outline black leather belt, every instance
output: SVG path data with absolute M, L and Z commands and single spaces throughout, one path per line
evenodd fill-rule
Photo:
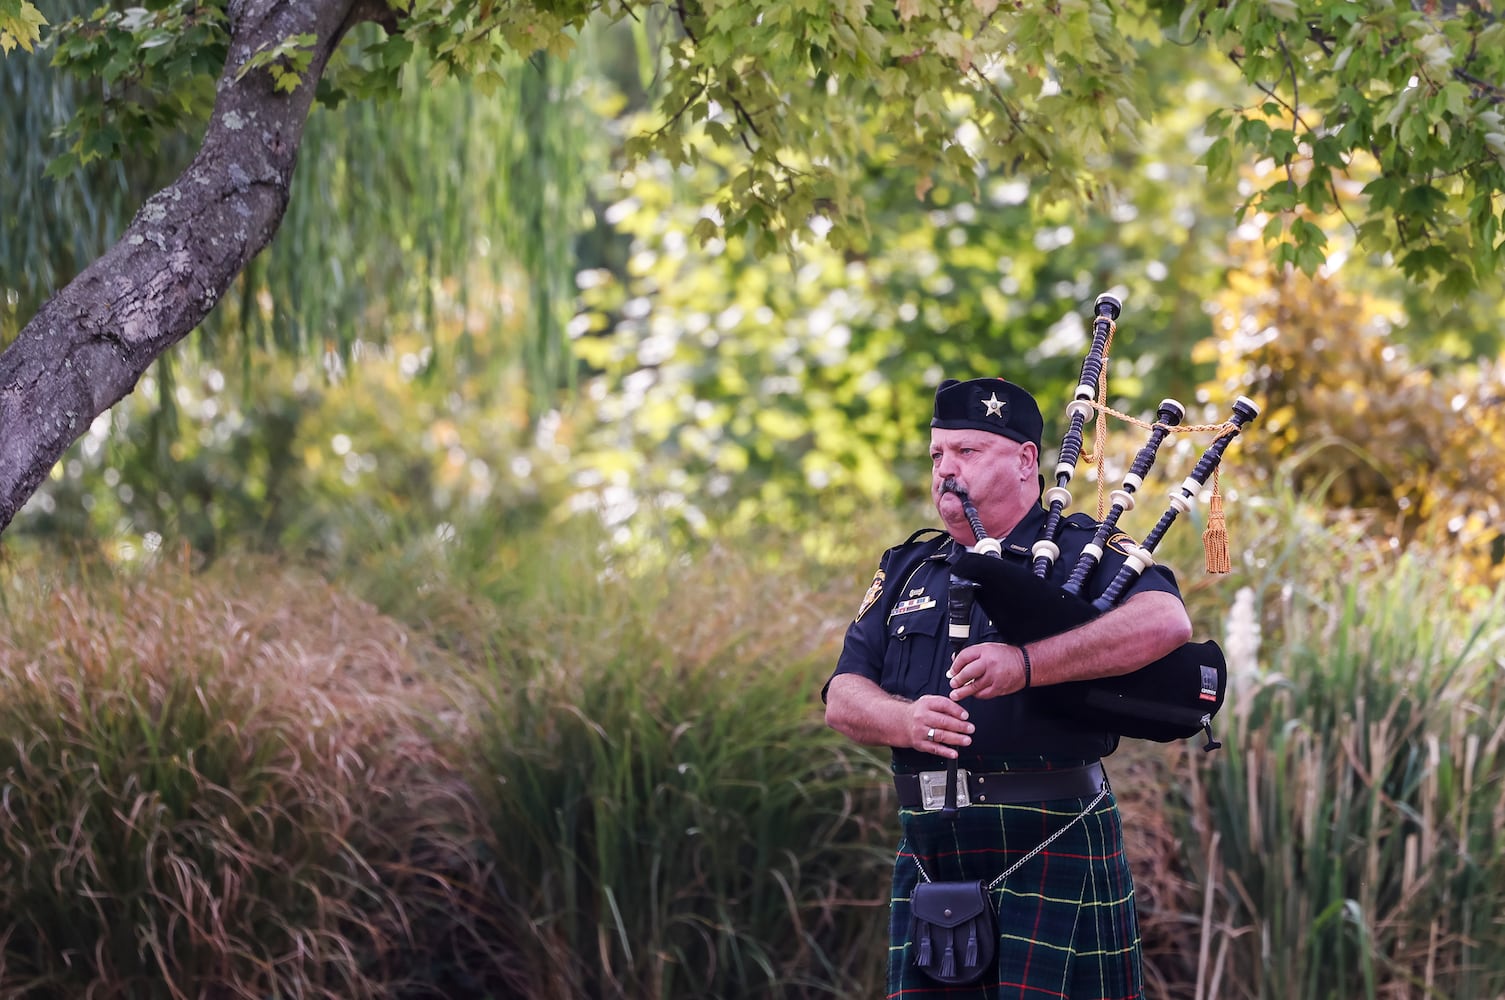
M 994 772 L 974 772 L 957 769 L 957 806 L 972 804 L 1015 804 L 1092 796 L 1101 790 L 1106 780 L 1101 762 L 1062 769 Z M 947 771 L 939 770 L 894 775 L 895 785 L 900 807 L 914 809 L 939 809 L 944 805 Z

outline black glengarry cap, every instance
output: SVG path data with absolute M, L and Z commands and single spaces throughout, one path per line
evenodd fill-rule
M 1024 389 L 1002 378 L 980 378 L 966 381 L 947 379 L 937 387 L 931 427 L 945 429 L 974 429 L 998 434 L 1020 442 L 1030 442 L 1040 449 L 1043 426 L 1041 414 L 1035 399 Z

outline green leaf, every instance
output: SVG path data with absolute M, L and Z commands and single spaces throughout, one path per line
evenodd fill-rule
M 1435 215 L 1445 206 L 1447 198 L 1441 190 L 1429 184 L 1419 184 L 1408 189 L 1400 199 L 1398 209 L 1402 214 L 1428 217 Z
M 1240 142 L 1254 147 L 1262 151 L 1269 143 L 1271 128 L 1265 121 L 1255 118 L 1244 118 L 1235 131 L 1235 136 Z
M 1369 183 L 1362 189 L 1362 193 L 1369 199 L 1371 211 L 1382 211 L 1396 207 L 1399 201 L 1400 193 L 1400 184 L 1396 178 L 1386 175 L 1382 175 Z
M 1268 153 L 1278 161 L 1283 162 L 1296 154 L 1298 147 L 1296 134 L 1290 129 L 1268 130 Z
M 1470 269 L 1462 266 L 1457 266 L 1447 270 L 1439 284 L 1439 290 L 1444 296 L 1456 300 L 1462 299 L 1478 287 L 1478 283 Z
M 1315 274 L 1320 267 L 1325 263 L 1325 255 L 1320 248 L 1304 244 L 1296 246 L 1295 253 L 1295 263 L 1308 276 Z
M 1361 224 L 1357 227 L 1356 236 L 1358 243 L 1365 248 L 1376 253 L 1383 253 L 1393 249 L 1393 243 L 1389 235 L 1387 222 L 1382 219 L 1372 219 Z
M 380 64 L 388 68 L 398 68 L 408 63 L 412 58 L 415 50 L 414 43 L 404 35 L 392 35 L 386 37 L 381 45 L 377 47 Z
M 1230 140 L 1225 136 L 1220 136 L 1211 144 L 1198 161 L 1206 167 L 1210 176 L 1217 178 L 1226 177 L 1231 171 L 1233 163 Z

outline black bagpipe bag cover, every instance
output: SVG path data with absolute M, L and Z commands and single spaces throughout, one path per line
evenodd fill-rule
M 1115 732 L 1124 737 L 1166 742 L 1187 738 L 1205 730 L 1224 702 L 1228 672 L 1222 651 L 1214 641 L 1188 643 L 1163 658 L 1125 675 L 1034 688 L 1050 711 L 1087 726 Z M 987 555 L 963 552 L 951 559 L 954 573 L 979 585 L 974 597 L 1008 644 L 1016 645 L 1036 641 L 1081 625 L 1099 615 L 1091 604 L 1034 575 L 1029 567 Z

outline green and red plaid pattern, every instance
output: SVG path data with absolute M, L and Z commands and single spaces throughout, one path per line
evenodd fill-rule
M 1009 1000 L 1140 1000 L 1142 994 L 1141 954 L 1132 882 L 1116 803 L 1110 794 L 1058 839 L 1008 877 L 991 895 L 999 916 L 998 972 L 971 987 L 946 987 L 934 982 L 913 966 L 909 937 L 910 899 L 919 875 L 915 862 L 917 855 L 933 881 L 984 879 L 988 883 L 1076 817 L 1092 798 L 1023 805 L 971 805 L 960 810 L 953 822 L 934 811 L 900 809 L 903 837 L 896 855 L 891 902 L 888 999 Z

